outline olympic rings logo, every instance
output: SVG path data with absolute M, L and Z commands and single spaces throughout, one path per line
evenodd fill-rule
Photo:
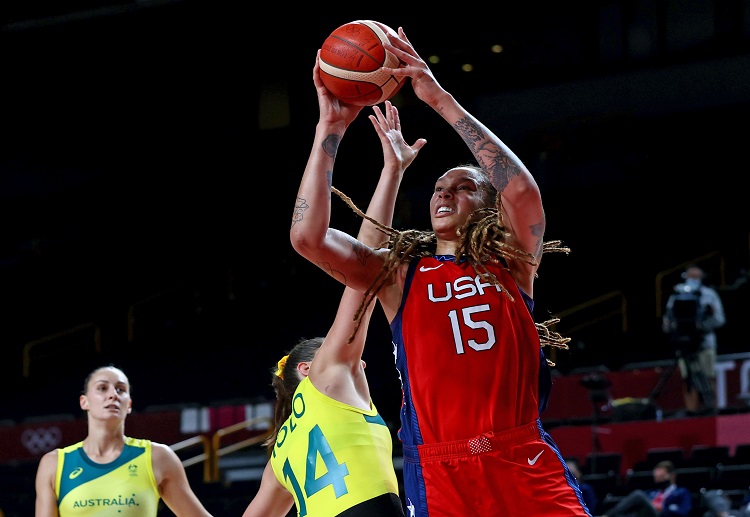
M 61 441 L 62 435 L 60 428 L 56 427 L 45 428 L 29 429 L 24 430 L 21 436 L 21 443 L 26 450 L 33 454 L 45 453 L 56 448 Z

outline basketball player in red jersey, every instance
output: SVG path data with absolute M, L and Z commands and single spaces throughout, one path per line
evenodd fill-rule
M 338 146 L 351 120 L 351 107 L 335 99 L 321 82 L 317 60 L 313 74 L 320 110 L 313 147 L 299 187 L 296 212 L 305 207 L 304 218 L 293 225 L 289 234 L 295 250 L 345 285 L 365 293 L 363 304 L 376 295 L 391 326 L 395 359 L 403 390 L 399 439 L 403 442 L 405 499 L 408 517 L 566 516 L 590 516 L 576 482 L 552 438 L 543 429 L 540 419 L 551 389 L 550 371 L 532 312 L 534 280 L 543 252 L 551 249 L 544 241 L 545 217 L 539 187 L 520 159 L 491 131 L 468 112 L 438 83 L 401 28 L 388 47 L 406 66 L 386 71 L 409 79 L 416 96 L 450 124 L 473 153 L 476 163 L 451 168 L 437 179 L 430 203 L 432 232 L 400 232 L 385 226 L 381 228 L 390 238 L 388 249 L 372 249 L 345 233 L 329 227 L 331 178 Z

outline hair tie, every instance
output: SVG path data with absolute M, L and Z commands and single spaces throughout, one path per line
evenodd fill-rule
M 284 380 L 284 378 L 283 371 L 289 356 L 290 355 L 286 355 L 280 359 L 277 364 L 277 369 L 275 373 L 275 375 L 279 377 L 283 380 Z

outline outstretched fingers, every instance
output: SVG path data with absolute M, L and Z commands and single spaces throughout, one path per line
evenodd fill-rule
M 386 129 L 392 129 L 400 131 L 400 122 L 397 108 L 389 101 L 385 101 L 384 111 L 378 106 L 374 104 L 373 108 L 378 124 Z
M 386 115 L 388 119 L 391 126 L 399 132 L 401 128 L 400 118 L 398 110 L 390 101 L 386 101 Z
M 383 67 L 383 69 L 396 76 L 406 76 L 413 75 L 414 69 L 419 70 L 424 68 L 424 62 L 416 52 L 406 36 L 402 28 L 399 28 L 399 32 L 398 37 L 392 34 L 388 34 L 389 43 L 383 45 L 396 56 L 403 65 L 397 68 L 391 68 Z

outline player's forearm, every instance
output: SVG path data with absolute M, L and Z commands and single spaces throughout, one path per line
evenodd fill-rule
M 320 124 L 316 130 L 316 135 L 312 150 L 302 177 L 295 202 L 290 231 L 291 241 L 296 250 L 299 246 L 320 246 L 325 238 L 330 223 L 331 185 L 333 169 L 338 146 L 344 131 L 337 132 L 328 126 Z
M 382 224 L 388 226 L 392 225 L 393 216 L 399 187 L 402 179 L 402 174 L 397 174 L 383 173 L 380 177 L 374 193 L 366 212 L 367 215 Z M 365 219 L 362 223 L 358 237 L 361 242 L 371 247 L 378 247 L 380 243 L 386 240 L 387 236 L 372 223 Z

